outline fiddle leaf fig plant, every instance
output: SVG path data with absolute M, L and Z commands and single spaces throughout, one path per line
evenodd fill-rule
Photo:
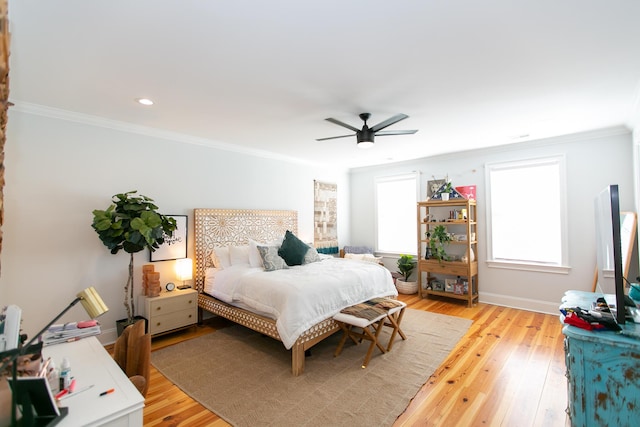
M 158 208 L 152 199 L 142 195 L 136 195 L 137 191 L 130 191 L 125 193 L 117 194 L 112 197 L 112 204 L 104 210 L 94 210 L 92 226 L 105 246 L 110 250 L 111 254 L 116 254 L 121 250 L 130 254 L 129 271 L 128 277 L 124 290 L 125 295 L 124 302 L 127 313 L 127 319 L 129 323 L 133 323 L 134 309 L 133 280 L 133 254 L 141 251 L 147 248 L 153 252 L 164 242 L 165 238 L 171 237 L 177 226 L 175 219 L 168 217 L 157 212 Z

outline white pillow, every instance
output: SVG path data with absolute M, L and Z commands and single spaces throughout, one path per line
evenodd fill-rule
M 262 246 L 266 246 L 266 244 L 257 242 L 250 238 L 249 243 L 249 263 L 251 267 L 258 267 L 263 268 L 263 262 L 257 247 L 258 245 Z
M 215 247 L 211 254 L 211 259 L 214 266 L 220 269 L 227 268 L 231 266 L 229 251 L 229 247 Z
M 230 246 L 229 249 L 230 263 L 233 267 L 235 265 L 246 264 L 250 264 L 249 255 L 249 245 L 242 246 Z
M 372 254 L 357 254 L 347 253 L 343 258 L 359 260 L 369 262 L 378 263 L 382 262 L 382 257 L 376 257 Z
M 271 242 L 265 242 L 265 243 L 254 241 L 253 239 L 249 239 L 249 263 L 251 267 L 256 267 L 263 268 L 263 258 L 257 247 L 258 246 L 274 246 L 277 248 L 281 247 L 282 241 L 278 240 Z

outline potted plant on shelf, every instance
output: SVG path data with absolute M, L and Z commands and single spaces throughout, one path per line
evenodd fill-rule
M 412 294 L 417 292 L 417 281 L 409 281 L 409 277 L 410 277 L 415 267 L 415 262 L 412 255 L 401 254 L 401 255 L 397 262 L 398 269 L 398 273 L 402 274 L 402 278 L 398 278 L 396 281 L 396 286 L 399 292 L 405 294 Z
M 147 248 L 153 252 L 164 242 L 165 238 L 172 236 L 177 225 L 175 219 L 163 215 L 157 212 L 158 207 L 154 204 L 153 200 L 143 195 L 136 196 L 137 191 L 131 191 L 112 196 L 112 204 L 105 210 L 94 210 L 92 226 L 105 246 L 115 255 L 121 250 L 130 254 L 128 277 L 124 289 L 124 303 L 128 318 L 118 322 L 118 335 L 128 325 L 134 323 L 134 305 L 133 278 L 134 254 Z
M 441 199 L 444 201 L 448 201 L 452 190 L 452 186 L 451 182 L 447 180 L 445 185 L 441 192 Z
M 440 262 L 443 260 L 447 261 L 449 258 L 446 252 L 445 248 L 445 244 L 451 241 L 451 237 L 444 225 L 438 225 L 426 233 L 430 250 L 430 256 L 436 259 Z

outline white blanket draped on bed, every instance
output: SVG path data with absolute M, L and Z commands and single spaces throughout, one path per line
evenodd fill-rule
M 315 324 L 338 313 L 343 308 L 372 298 L 398 295 L 390 273 L 385 267 L 374 263 L 334 258 L 286 269 L 266 272 L 261 268 L 253 268 L 248 265 L 235 265 L 222 270 L 210 269 L 207 273 L 204 291 L 218 299 L 230 304 L 239 306 L 275 319 L 278 332 L 286 348 L 290 349 L 300 334 Z

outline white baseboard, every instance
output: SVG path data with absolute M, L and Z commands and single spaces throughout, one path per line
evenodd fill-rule
M 106 329 L 102 329 L 102 333 L 96 337 L 103 346 L 108 345 L 115 343 L 115 342 L 117 338 L 117 330 L 114 326 L 114 328 Z
M 485 303 L 502 306 L 519 309 L 543 313 L 555 315 L 559 315 L 559 311 L 560 301 L 553 302 L 529 299 L 504 295 L 482 292 L 481 291 L 479 301 Z

